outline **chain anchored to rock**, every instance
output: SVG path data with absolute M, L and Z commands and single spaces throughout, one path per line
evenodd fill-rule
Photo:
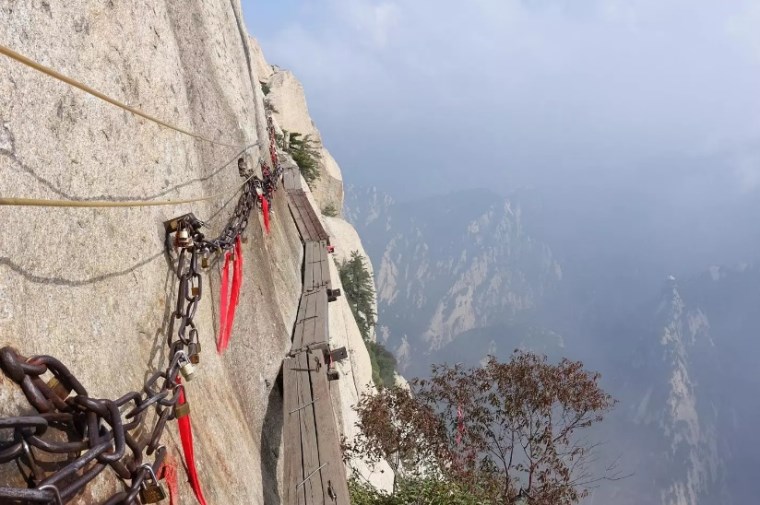
M 189 213 L 165 222 L 166 244 L 176 264 L 177 298 L 167 335 L 168 363 L 164 369 L 154 372 L 145 382 L 141 391 L 130 392 L 114 400 L 91 397 L 77 376 L 58 359 L 44 355 L 26 357 L 11 347 L 0 348 L 0 370 L 20 388 L 34 412 L 14 417 L 0 418 L 0 465 L 15 463 L 27 488 L 0 487 L 0 504 L 40 503 L 61 505 L 69 502 L 82 493 L 87 484 L 109 467 L 121 481 L 124 487 L 105 501 L 105 505 L 155 503 L 168 497 L 160 481 L 166 449 L 160 442 L 168 421 L 177 420 L 191 486 L 201 504 L 206 504 L 195 468 L 187 392 L 181 380 L 192 381 L 200 360 L 201 344 L 195 319 L 203 294 L 203 269 L 209 267 L 213 258 L 232 253 L 242 257 L 241 238 L 246 230 L 252 209 L 259 204 L 265 213 L 282 173 L 274 148 L 274 130 L 270 119 L 268 123 L 273 170 L 264 172 L 262 180 L 250 174 L 242 157 L 238 164 L 240 175 L 247 178 L 233 214 L 218 237 L 210 239 L 203 234 L 204 223 Z

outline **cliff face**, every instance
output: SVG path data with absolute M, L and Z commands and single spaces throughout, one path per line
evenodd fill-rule
M 302 85 L 296 79 L 292 73 L 270 66 L 254 39 L 255 68 L 269 69 L 262 79 L 268 89 L 267 101 L 272 109 L 276 129 L 302 133 L 316 140 L 320 154 L 319 168 L 320 177 L 310 188 L 302 178 L 301 184 L 314 208 L 319 212 L 330 203 L 341 215 L 343 202 L 343 187 L 341 169 L 322 144 L 320 135 L 309 114 Z M 329 306 L 330 339 L 333 348 L 346 347 L 349 358 L 336 364 L 342 379 L 331 383 L 335 413 L 343 434 L 349 441 L 359 434 L 355 425 L 358 419 L 354 407 L 363 395 L 377 391 L 373 385 L 371 361 L 361 334 L 345 297 L 341 296 Z M 372 264 L 359 236 L 353 226 L 341 217 L 319 215 L 331 238 L 331 243 L 335 248 L 331 273 L 333 287 L 343 290 L 337 266 L 355 250 L 366 258 L 368 269 L 373 272 Z M 385 462 L 370 467 L 358 458 L 349 462 L 349 474 L 354 471 L 380 489 L 392 490 L 393 480 L 391 468 Z
M 0 345 L 11 345 L 24 355 L 47 354 L 57 357 L 71 369 L 93 397 L 116 398 L 129 391 L 140 391 L 147 375 L 166 366 L 166 339 L 178 282 L 164 252 L 163 221 L 190 211 L 207 223 L 206 236 L 216 236 L 228 221 L 237 198 L 229 192 L 226 197 L 185 205 L 120 209 L 89 209 L 0 207 Z M 305 104 L 293 98 L 300 88 L 288 73 L 270 71 L 244 29 L 239 2 L 174 1 L 134 3 L 75 0 L 67 3 L 0 1 L 0 40 L 12 48 L 128 104 L 201 135 L 238 147 L 267 140 L 264 104 L 260 81 L 271 80 L 281 113 L 276 120 L 286 128 L 298 131 L 286 113 L 290 109 L 306 115 Z M 244 246 L 244 282 L 229 350 L 221 357 L 213 351 L 218 319 L 219 266 L 204 272 L 203 298 L 195 318 L 203 348 L 196 379 L 187 386 L 195 435 L 199 474 L 209 503 L 279 503 L 282 404 L 276 381 L 283 357 L 288 349 L 299 296 L 302 247 L 281 191 L 274 197 L 272 234 L 264 236 L 258 212 L 254 211 Z M 119 109 L 0 56 L 0 195 L 51 199 L 185 199 L 231 191 L 241 183 L 236 164 L 241 148 L 216 145 L 169 130 Z M 342 203 L 341 173 L 327 151 L 323 155 L 324 175 L 315 193 L 320 202 Z M 0 375 L 0 417 L 33 411 L 16 385 Z M 88 489 L 84 501 L 97 502 L 121 486 L 111 472 L 105 471 Z M 171 423 L 163 440 L 174 457 L 179 455 L 176 423 Z M 0 469 L 0 482 L 22 486 L 15 468 Z M 267 152 L 265 143 L 244 153 L 251 167 Z M 337 340 L 352 338 L 351 321 L 343 321 L 348 330 L 334 332 Z M 195 500 L 181 475 L 181 502 Z M 355 349 L 350 364 L 368 362 Z M 343 298 L 331 311 L 346 313 Z M 350 390 L 368 378 L 358 375 Z
M 258 171 L 258 157 L 268 155 L 264 97 L 260 82 L 270 84 L 277 128 L 309 134 L 319 142 L 322 175 L 313 192 L 317 209 L 331 203 L 340 210 L 343 190 L 340 169 L 321 144 L 321 139 L 308 114 L 301 87 L 290 73 L 272 69 L 245 30 L 238 2 L 167 1 L 144 4 L 87 1 L 23 3 L 0 0 L 0 39 L 6 45 L 127 104 L 193 132 L 232 146 L 247 146 L 261 141 L 265 149 L 221 146 L 175 132 L 128 113 L 0 56 L 0 195 L 61 200 L 180 200 L 227 192 L 225 197 L 176 206 L 104 209 L 0 207 L 0 346 L 11 345 L 24 355 L 49 354 L 64 362 L 94 397 L 113 398 L 141 389 L 148 374 L 167 365 L 166 338 L 177 294 L 177 280 L 164 246 L 164 221 L 191 211 L 207 224 L 206 236 L 217 236 L 233 212 L 240 178 L 235 161 L 241 155 Z M 218 323 L 220 266 L 204 271 L 203 296 L 195 319 L 203 349 L 195 380 L 187 385 L 200 479 L 209 503 L 280 503 L 282 402 L 277 380 L 283 356 L 288 350 L 301 287 L 302 246 L 282 192 L 275 194 L 271 234 L 264 236 L 260 214 L 254 209 L 244 245 L 244 281 L 229 350 L 221 357 L 213 351 Z M 344 297 L 330 305 L 332 346 L 347 345 L 351 359 L 339 365 L 344 380 L 334 382 L 336 416 L 351 439 L 356 415 L 351 408 L 361 393 L 372 390 L 369 358 Z M 0 418 L 34 412 L 19 388 L 0 373 Z M 82 501 L 97 503 L 121 487 L 112 472 L 105 471 L 88 487 Z M 171 423 L 162 440 L 176 459 L 181 458 L 176 423 Z M 0 467 L 0 484 L 23 486 L 16 468 Z M 385 476 L 360 467 L 359 471 L 382 486 Z M 181 502 L 195 500 L 181 475 Z M 344 223 L 336 220 L 335 242 L 340 252 Z
M 280 131 L 285 130 L 291 133 L 298 133 L 314 141 L 314 147 L 318 154 L 318 169 L 321 176 L 310 186 L 319 210 L 331 206 L 341 215 L 344 197 L 342 173 L 338 164 L 323 144 L 322 138 L 309 113 L 304 88 L 292 72 L 267 64 L 262 51 L 258 50 L 254 52 L 257 57 L 255 66 L 263 71 L 259 77 L 268 90 L 266 98 L 269 107 Z M 257 45 L 256 41 L 252 40 L 253 46 Z
M 394 350 L 403 370 L 413 374 L 426 374 L 427 363 L 464 360 L 476 362 L 489 352 L 511 353 L 514 348 L 526 345 L 550 352 L 563 345 L 560 336 L 536 323 L 532 314 L 562 279 L 562 270 L 547 246 L 532 238 L 523 228 L 520 210 L 508 201 L 486 191 L 467 191 L 410 202 L 399 203 L 375 190 L 352 188 L 348 194 L 347 214 L 366 238 L 369 252 L 379 265 L 377 272 L 379 318 L 378 339 Z M 510 340 L 511 335 L 525 335 L 526 341 Z

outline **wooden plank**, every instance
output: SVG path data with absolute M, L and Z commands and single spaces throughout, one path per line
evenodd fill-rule
M 320 257 L 322 273 L 322 285 L 329 289 L 331 288 L 331 280 L 329 264 L 330 259 L 327 250 L 327 243 L 324 241 L 320 241 Z
M 311 379 L 312 372 L 299 371 L 299 399 L 302 413 L 301 417 L 303 469 L 304 473 L 303 480 L 297 484 L 303 490 L 305 497 L 305 503 L 309 505 L 322 503 L 324 492 L 318 470 L 320 466 L 315 415 L 315 401 L 320 402 L 312 396 Z M 298 357 L 299 368 L 306 371 L 312 363 L 307 353 L 300 353 Z
M 296 491 L 296 484 L 304 479 L 301 448 L 301 436 L 300 413 L 298 409 L 298 376 L 296 371 L 292 370 L 296 366 L 297 360 L 293 358 L 288 358 L 283 361 L 283 398 L 284 440 L 284 459 L 285 473 L 283 485 L 283 504 L 294 505 L 299 502 Z
M 313 252 L 313 271 L 314 278 L 313 283 L 314 289 L 319 289 L 322 285 L 322 277 L 323 273 L 322 268 L 320 251 L 319 242 L 312 242 Z
M 315 230 L 308 211 L 308 206 L 306 202 L 306 198 L 305 193 L 301 191 L 297 196 L 297 207 L 298 207 L 302 222 L 304 223 L 304 230 L 306 238 L 305 241 L 311 241 L 315 240 L 316 230 Z
M 317 215 L 315 210 L 304 193 L 303 202 L 304 211 L 305 215 L 304 219 L 308 219 L 310 223 L 312 236 L 311 236 L 313 241 L 319 241 L 324 234 L 324 229 Z
M 299 307 L 296 318 L 296 323 L 294 326 L 292 346 L 293 349 L 297 349 L 303 347 L 303 326 L 301 322 L 306 316 L 307 302 L 306 298 L 302 296 L 301 301 L 300 299 Z
M 329 342 L 328 331 L 328 325 L 329 321 L 328 316 L 328 302 L 326 288 L 321 287 L 315 297 L 316 312 L 317 316 L 315 322 L 315 326 L 312 343 L 325 341 Z
M 293 199 L 289 194 L 289 199 L 288 206 L 294 221 L 301 237 L 302 241 L 306 242 L 305 229 L 305 225 L 301 218 L 300 212 Z
M 305 248 L 304 259 L 304 272 L 303 289 L 304 293 L 312 291 L 314 288 L 314 249 L 311 242 L 306 242 L 304 248 Z
M 315 402 L 315 417 L 317 428 L 320 465 L 326 465 L 322 468 L 323 488 L 323 500 L 325 504 L 350 505 L 350 500 L 337 427 L 337 421 L 332 406 L 332 402 Z M 312 373 L 312 390 L 315 397 L 322 398 L 330 398 L 329 386 L 324 367 L 321 373 Z
M 317 306 L 319 295 L 318 292 L 316 295 L 304 297 L 308 300 L 307 309 L 303 323 L 303 346 L 307 346 L 316 342 L 314 335 L 318 317 L 317 314 Z

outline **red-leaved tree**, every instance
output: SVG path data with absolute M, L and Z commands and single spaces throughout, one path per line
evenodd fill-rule
M 370 461 L 387 460 L 397 476 L 431 475 L 455 482 L 495 503 L 512 503 L 522 488 L 531 505 L 560 505 L 576 503 L 587 494 L 587 486 L 600 479 L 616 478 L 608 467 L 601 475 L 591 473 L 594 444 L 583 437 L 583 430 L 602 420 L 616 402 L 598 384 L 599 374 L 587 371 L 580 362 L 564 360 L 556 364 L 549 363 L 544 356 L 518 351 L 505 364 L 490 356 L 482 367 L 465 368 L 461 366 L 435 365 L 430 379 L 411 381 L 411 391 L 398 387 L 381 389 L 377 395 L 363 397 L 357 407 L 362 435 L 348 449 Z

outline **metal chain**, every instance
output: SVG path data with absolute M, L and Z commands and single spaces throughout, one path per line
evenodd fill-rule
M 27 358 L 11 347 L 0 348 L 0 367 L 5 375 L 19 386 L 36 413 L 0 419 L 0 465 L 15 462 L 28 488 L 0 487 L 0 503 L 42 503 L 62 505 L 83 491 L 87 484 L 109 466 L 124 484 L 124 489 L 107 499 L 103 505 L 131 505 L 143 500 L 142 492 L 158 486 L 157 477 L 167 450 L 160 443 L 167 422 L 184 414 L 177 411 L 180 394 L 179 374 L 191 381 L 201 350 L 198 329 L 194 321 L 203 293 L 202 268 L 207 267 L 210 255 L 233 249 L 237 237 L 245 233 L 252 210 L 261 198 L 271 199 L 282 170 L 277 159 L 272 120 L 267 118 L 273 171 L 262 171 L 263 178 L 249 177 L 232 215 L 218 237 L 208 240 L 201 231 L 204 224 L 190 213 L 165 223 L 167 250 L 176 249 L 177 300 L 168 332 L 169 363 L 163 371 L 159 370 L 147 379 L 142 391 L 130 392 L 115 400 L 92 398 L 79 380 L 62 362 L 51 356 L 41 355 Z M 145 431 L 144 420 L 149 409 L 154 411 L 155 420 L 152 429 Z M 245 163 L 241 157 L 239 164 L 242 176 L 248 176 Z M 153 458 L 152 463 L 143 463 L 145 455 Z

